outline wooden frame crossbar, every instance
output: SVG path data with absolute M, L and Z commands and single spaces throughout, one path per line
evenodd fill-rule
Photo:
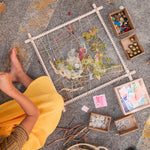
M 60 29 L 75 22 L 84 18 L 94 13 L 98 10 L 98 11 L 104 8 L 102 7 L 104 6 L 102 6 L 98 7 L 98 8 L 91 11 L 76 18 L 75 18 L 72 20 L 58 26 L 57 26 L 54 28 L 45 32 L 40 34 L 37 36 L 30 38 L 24 42 L 26 43 L 26 44 L 32 41 L 33 39 L 33 41 L 46 35 Z
M 93 4 L 93 7 L 96 11 L 96 13 L 105 30 L 108 36 L 111 41 L 114 48 L 122 64 L 124 68 L 126 73 L 130 75 L 128 76 L 131 82 L 133 80 L 128 68 L 127 67 L 119 52 L 118 48 L 115 43 L 106 25 L 100 13 L 95 4 Z
M 97 87 L 80 95 L 75 97 L 71 99 L 66 102 L 65 101 L 65 106 L 76 101 L 77 100 L 83 97 L 96 91 L 114 83 L 118 81 L 128 77 L 131 82 L 133 80 L 132 75 L 136 73 L 136 71 L 132 71 L 130 72 L 124 61 L 119 52 L 118 48 L 115 43 L 104 21 L 99 11 L 104 8 L 102 7 L 104 6 L 96 7 L 95 3 L 94 5 L 93 3 L 93 10 L 74 19 L 58 26 L 52 29 L 42 33 L 34 37 L 33 38 L 29 32 L 28 35 L 29 39 L 28 39 L 24 42 L 27 43 L 31 42 L 32 45 L 37 55 L 44 70 L 44 71 L 48 77 L 49 77 L 51 82 L 53 83 L 51 78 L 49 73 L 40 54 L 38 49 L 34 41 L 40 38 L 53 32 L 73 23 L 82 19 L 94 13 L 96 13 L 106 32 L 119 58 L 126 73 L 126 74 L 116 78 Z M 54 88 L 55 88 L 54 84 L 53 84 Z

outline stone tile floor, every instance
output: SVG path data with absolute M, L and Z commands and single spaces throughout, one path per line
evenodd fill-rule
M 149 18 L 150 8 L 149 1 L 145 0 L 142 1 L 138 0 L 123 0 L 125 1 L 117 0 L 112 0 L 113 4 L 109 4 L 104 0 L 64 0 L 58 1 L 57 6 L 52 17 L 47 11 L 47 23 L 44 19 L 42 23 L 44 26 L 39 26 L 40 23 L 34 24 L 30 22 L 27 22 L 34 13 L 35 15 L 37 10 L 33 9 L 29 11 L 29 6 L 31 6 L 31 3 L 34 4 L 35 0 L 27 0 L 29 1 L 21 0 L 12 1 L 4 0 L 7 6 L 6 8 L 0 17 L 0 35 L 4 34 L 4 37 L 0 36 L 1 53 L 0 54 L 0 65 L 2 69 L 3 63 L 8 56 L 9 49 L 13 46 L 15 42 L 20 44 L 18 46 L 25 45 L 24 42 L 27 38 L 27 32 L 33 33 L 31 35 L 37 35 L 43 31 L 63 23 L 89 11 L 92 9 L 92 5 L 94 2 L 98 6 L 102 5 L 105 7 L 101 12 L 104 19 L 113 37 L 119 48 L 121 54 L 127 65 L 130 70 L 136 70 L 136 74 L 134 77 L 135 79 L 139 78 L 143 78 L 148 91 L 150 94 L 150 83 L 149 85 L 150 77 L 149 73 L 150 71 L 150 66 L 146 65 L 146 61 L 150 58 L 150 40 L 149 36 L 150 32 L 150 22 Z M 104 133 L 96 131 L 92 131 L 88 136 L 87 144 L 88 143 L 98 146 L 98 145 L 105 146 L 111 150 L 124 150 L 131 146 L 136 146 L 137 143 L 140 137 L 146 120 L 149 115 L 149 108 L 143 110 L 135 113 L 135 117 L 138 124 L 139 130 L 120 137 L 117 133 L 113 120 L 122 116 L 123 116 L 115 94 L 112 87 L 128 82 L 128 78 L 123 80 L 87 96 L 80 100 L 75 103 L 68 105 L 64 114 L 63 112 L 60 122 L 58 126 L 65 127 L 70 122 L 74 116 L 76 119 L 73 125 L 80 123 L 88 124 L 89 117 L 91 112 L 102 113 L 100 114 L 110 115 L 112 119 L 109 133 Z M 109 22 L 108 17 L 109 13 L 113 12 L 119 9 L 119 6 L 124 6 L 128 11 L 135 26 L 135 30 L 134 33 L 136 33 L 139 39 L 141 44 L 145 50 L 145 54 L 135 59 L 128 61 L 120 45 L 119 44 L 119 40 L 127 36 L 126 35 L 119 38 L 115 37 Z M 30 44 L 25 46 L 26 54 L 26 61 L 23 66 L 26 71 L 31 77 L 36 78 L 44 74 L 41 66 L 38 62 L 38 60 Z M 46 149 L 46 145 L 51 142 L 56 138 L 58 138 L 57 134 L 58 130 L 55 130 L 52 135 L 49 136 L 44 147 L 42 149 L 56 150 L 65 149 L 74 144 L 76 142 L 71 142 L 63 147 L 63 142 L 58 142 L 54 144 L 50 147 Z M 104 108 L 96 109 L 93 102 L 92 97 L 100 94 L 105 94 L 107 99 L 108 106 Z M 81 111 L 81 107 L 84 105 L 88 106 L 90 109 L 88 113 Z M 0 101 L 2 104 L 5 100 L 1 97 Z M 68 12 L 71 12 L 71 15 L 68 15 Z M 19 88 L 23 90 L 23 88 L 19 86 Z M 35 5 L 32 5 L 34 9 Z M 50 17 L 51 20 L 49 24 Z

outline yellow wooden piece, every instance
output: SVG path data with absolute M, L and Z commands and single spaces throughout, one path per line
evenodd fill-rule
M 0 15 L 2 13 L 6 6 L 6 5 L 3 1 L 0 5 Z

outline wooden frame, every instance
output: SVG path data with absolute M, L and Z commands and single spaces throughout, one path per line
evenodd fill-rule
M 141 44 L 140 43 L 138 38 L 136 34 L 133 34 L 121 40 L 120 41 L 121 47 L 122 45 L 123 50 L 126 55 L 127 59 L 130 60 L 139 56 L 145 53 L 145 52 Z M 128 48 L 129 50 L 128 45 L 132 43 L 130 40 L 131 37 L 134 37 L 135 41 L 136 42 L 137 42 L 139 47 L 141 51 L 141 53 L 136 55 L 137 56 L 133 56 L 131 59 L 129 56 L 127 52 L 127 50 Z
M 135 28 L 131 19 L 130 18 L 129 14 L 126 8 L 119 10 L 112 13 L 110 13 L 108 17 L 114 32 L 116 37 L 118 37 L 126 34 L 129 33 L 133 32 Z M 112 16 L 118 13 L 123 12 L 124 11 L 126 17 L 129 21 L 129 23 L 132 29 L 128 31 L 121 34 L 118 34 L 115 26 L 112 20 Z
M 109 132 L 110 123 L 111 121 L 111 117 L 109 116 L 96 113 L 94 113 L 92 112 L 90 116 L 88 127 L 90 129 L 104 132 Z M 90 124 L 91 116 L 94 115 L 103 116 L 109 119 L 109 121 L 107 125 L 107 129 L 105 131 L 104 129 L 91 127 L 89 124 Z
M 2 13 L 6 6 L 7 5 L 3 2 L 0 2 L 0 15 Z
M 133 71 L 130 72 L 123 59 L 120 54 L 119 50 L 112 37 L 101 15 L 99 11 L 104 8 L 102 7 L 104 6 L 96 7 L 95 3 L 94 5 L 93 3 L 93 10 L 92 10 L 89 12 L 71 20 L 52 29 L 38 35 L 34 37 L 33 38 L 29 32 L 28 34 L 29 40 L 28 38 L 25 42 L 27 45 L 30 41 L 38 57 L 46 75 L 50 78 L 51 82 L 53 83 L 49 73 L 42 58 L 36 45 L 34 41 L 53 32 L 73 23 L 82 19 L 92 14 L 96 13 L 99 19 L 99 20 L 104 28 L 118 56 L 125 71 L 125 74 L 117 78 L 103 84 L 93 89 L 82 94 L 71 99 L 67 101 L 66 101 L 64 105 L 67 106 L 67 105 L 72 103 L 80 99 L 85 96 L 94 92 L 105 87 L 114 83 L 118 81 L 128 77 L 131 82 L 133 80 L 132 75 L 136 73 L 137 72 Z
M 132 114 L 125 116 L 114 120 L 115 125 L 117 130 L 119 134 L 119 135 L 123 135 L 133 131 L 138 130 L 138 126 L 134 115 Z M 118 128 L 116 124 L 117 124 L 117 121 L 128 119 L 130 118 L 131 120 L 132 122 L 133 120 L 132 125 L 134 123 L 135 126 L 121 132 L 119 132 Z
M 142 78 L 135 80 L 124 84 L 116 87 L 114 89 L 116 95 L 122 111 L 124 115 L 126 115 L 137 112 L 138 111 L 139 111 L 148 107 L 150 107 L 150 99 L 143 80 Z M 121 97 L 118 91 L 121 87 L 132 84 L 133 83 L 137 81 L 139 81 L 143 90 L 145 94 L 146 102 L 147 100 L 146 104 L 140 106 L 130 111 L 126 112 L 125 111 L 123 106 L 121 102 Z

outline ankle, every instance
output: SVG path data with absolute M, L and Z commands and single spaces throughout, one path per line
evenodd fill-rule
M 19 83 L 23 83 L 22 82 L 26 77 L 26 75 L 24 71 L 19 71 L 19 73 L 17 75 L 17 79 Z
M 33 80 L 24 72 L 22 72 L 19 76 L 18 81 L 19 79 L 19 83 L 21 83 L 26 89 L 28 87 Z

